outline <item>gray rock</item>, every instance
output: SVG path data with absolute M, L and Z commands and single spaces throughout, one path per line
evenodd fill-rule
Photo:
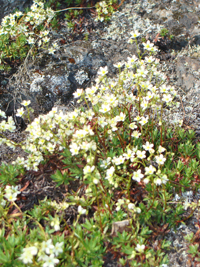
M 2 19 L 5 16 L 10 14 L 13 13 L 14 10 L 17 9 L 23 12 L 25 8 L 31 5 L 33 1 L 31 0 L 0 0 L 0 23 Z

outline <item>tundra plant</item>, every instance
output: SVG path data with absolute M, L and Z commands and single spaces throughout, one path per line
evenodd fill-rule
M 18 11 L 13 14 L 8 15 L 3 18 L 1 23 L 0 30 L 0 70 L 10 70 L 13 62 L 20 64 L 27 55 L 29 51 L 33 57 L 37 51 L 43 50 L 47 50 L 50 54 L 54 54 L 58 47 L 57 41 L 50 46 L 50 33 L 52 28 L 58 27 L 56 15 L 56 12 L 61 12 L 61 10 L 55 11 L 49 7 L 45 7 L 47 1 L 41 0 L 33 0 L 33 3 L 30 8 L 30 11 L 23 13 L 20 11 Z M 114 11 L 115 0 L 101 1 L 95 5 L 97 12 L 97 20 L 105 21 L 109 20 L 109 17 Z M 81 9 L 81 7 L 77 8 L 69 8 L 74 15 L 72 16 L 74 17 L 78 16 L 83 10 L 78 11 L 77 9 Z M 69 20 L 68 27 L 73 27 L 74 24 L 71 20 L 71 15 L 67 14 L 65 18 Z M 55 1 L 47 2 L 47 6 L 52 3 Z M 59 6 L 59 2 L 56 0 L 56 6 Z M 71 1 L 68 1 L 69 6 Z M 66 11 L 68 9 L 65 9 L 62 11 Z M 117 10 L 117 4 L 116 7 Z
M 44 8 L 44 3 L 38 0 L 34 0 L 29 12 L 23 14 L 22 12 L 18 11 L 13 14 L 8 15 L 3 18 L 0 28 L 0 69 L 10 70 L 10 64 L 12 60 L 21 60 L 25 58 L 27 54 L 31 47 L 35 46 L 34 49 L 38 48 L 42 48 L 47 49 L 49 45 L 49 30 L 47 30 L 55 15 L 55 12 L 50 8 Z M 54 43 L 53 47 L 49 48 L 51 53 L 57 47 Z
M 40 171 L 41 165 L 52 155 L 62 162 L 51 178 L 59 185 L 64 184 L 67 189 L 72 180 L 77 182 L 79 189 L 66 193 L 66 198 L 61 204 L 45 200 L 31 210 L 23 213 L 16 204 L 19 191 L 13 192 L 16 188 L 1 190 L 1 201 L 6 201 L 2 219 L 2 226 L 9 216 L 8 201 L 20 211 L 21 227 L 27 230 L 26 242 L 21 232 L 22 238 L 21 247 L 13 248 L 13 266 L 19 264 L 19 260 L 31 266 L 96 266 L 103 266 L 103 256 L 108 252 L 113 253 L 123 266 L 163 266 L 168 262 L 164 252 L 169 246 L 169 242 L 156 237 L 160 234 L 164 234 L 168 227 L 174 227 L 181 219 L 181 214 L 190 208 L 191 215 L 195 207 L 188 200 L 187 205 L 183 205 L 186 200 L 173 199 L 173 195 L 189 189 L 195 191 L 198 187 L 198 180 L 200 169 L 198 160 L 200 159 L 199 146 L 192 143 L 195 135 L 193 131 L 186 132 L 177 125 L 170 127 L 164 119 L 165 107 L 172 108 L 174 104 L 173 99 L 176 94 L 174 87 L 167 85 L 165 75 L 159 71 L 159 61 L 152 56 L 158 51 L 151 42 L 143 43 L 144 54 L 130 56 L 126 62 L 120 62 L 114 66 L 119 70 L 118 77 L 113 79 L 108 78 L 109 71 L 107 67 L 101 67 L 98 72 L 98 77 L 95 85 L 85 90 L 79 88 L 73 95 L 83 107 L 66 114 L 54 108 L 46 115 L 41 115 L 28 125 L 27 130 L 28 137 L 23 143 L 17 144 L 9 140 L 2 134 L 1 142 L 13 148 L 20 145 L 28 154 L 27 158 L 18 157 L 13 164 L 27 170 Z M 10 117 L 7 122 L 3 121 L 0 125 L 0 132 L 15 131 L 14 122 Z M 68 209 L 73 209 L 75 214 L 73 224 L 65 217 Z M 140 32 L 132 32 L 130 42 L 135 41 Z M 35 226 L 34 231 L 27 227 L 26 221 Z M 22 102 L 23 106 L 29 110 L 29 102 Z M 18 116 L 23 116 L 23 109 L 17 111 Z M 8 219 L 8 229 L 14 227 Z M 47 223 L 41 226 L 42 218 Z M 58 253 L 62 253 L 62 257 L 57 259 Z M 4 186 L 7 178 L 3 175 Z M 3 255 L 8 253 L 5 246 Z M 5 117 L 5 113 L 1 112 L 1 116 Z
M 96 19 L 94 20 L 98 21 L 102 21 L 101 22 L 105 21 L 109 21 L 110 19 L 110 17 L 118 7 L 117 2 L 116 0 L 107 0 L 105 1 L 100 1 L 95 5 L 97 13 L 98 14 Z

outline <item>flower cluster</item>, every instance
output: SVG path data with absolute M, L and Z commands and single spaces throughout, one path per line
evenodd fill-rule
M 117 2 L 114 0 L 106 0 L 104 1 L 99 2 L 94 6 L 96 6 L 96 10 L 98 15 L 97 16 L 96 21 L 102 21 L 100 22 L 107 21 L 109 20 L 109 16 L 113 13 L 114 13 L 113 3 L 114 4 Z
M 22 12 L 18 11 L 13 14 L 5 16 L 2 20 L 0 32 L 0 35 L 11 34 L 13 37 L 19 34 L 24 33 L 27 37 L 27 42 L 30 44 L 34 43 L 34 38 L 30 37 L 35 33 L 30 31 L 30 24 L 32 29 L 33 30 L 45 22 L 50 23 L 51 21 L 55 15 L 54 11 L 50 8 L 44 9 L 44 3 L 40 1 L 36 0 L 34 0 L 29 12 L 23 17 L 23 24 L 21 20 L 20 22 L 22 23 L 18 23 L 19 19 L 24 15 Z M 49 31 L 45 31 L 40 33 L 40 36 L 44 37 L 48 35 Z
M 5 192 L 4 196 L 8 201 L 12 202 L 17 200 L 17 195 L 21 193 L 18 189 L 18 186 L 11 186 L 7 185 L 5 188 Z
M 55 245 L 53 244 L 51 239 L 49 239 L 49 240 L 34 244 L 34 246 L 28 246 L 22 249 L 24 250 L 19 258 L 24 264 L 29 264 L 33 263 L 33 258 L 38 255 L 37 261 L 41 263 L 43 267 L 49 267 L 49 266 L 53 267 L 57 264 L 59 263 L 59 259 L 56 258 L 59 254 L 63 252 L 63 248 L 64 242 L 57 242 Z
M 7 131 L 14 132 L 16 129 L 15 123 L 12 117 L 8 117 L 7 123 L 6 120 L 3 120 L 0 124 L 0 131 L 2 132 Z M 7 116 L 4 116 L 4 112 L 2 110 L 0 116 L 4 117 L 4 118 Z M 6 141 L 2 139 L 0 139 L 1 140 L 0 142 Z
M 121 128 L 119 127 L 120 123 L 131 135 L 131 143 L 125 148 L 126 152 L 120 155 L 116 155 L 111 158 L 112 165 L 106 172 L 105 178 L 116 187 L 118 184 L 115 178 L 115 169 L 124 165 L 126 161 L 135 162 L 142 162 L 146 160 L 154 159 L 158 166 L 162 167 L 166 159 L 162 153 L 165 150 L 157 149 L 159 154 L 155 154 L 155 146 L 147 141 L 139 148 L 134 145 L 142 133 L 140 128 L 148 125 L 149 121 L 162 116 L 162 107 L 164 103 L 170 105 L 174 95 L 176 95 L 174 88 L 165 84 L 164 76 L 159 70 L 158 62 L 151 56 L 142 60 L 134 56 L 128 59 L 128 63 L 123 63 L 125 67 L 124 71 L 120 71 L 119 82 L 123 79 L 123 86 L 119 86 L 116 80 L 108 81 L 106 75 L 108 71 L 107 67 L 101 67 L 98 73 L 97 85 L 85 90 L 79 89 L 74 93 L 74 97 L 79 97 L 87 102 L 89 101 L 92 107 L 85 110 L 77 109 L 70 113 L 66 114 L 54 108 L 47 115 L 39 116 L 27 127 L 26 131 L 30 133 L 22 148 L 31 155 L 26 160 L 23 158 L 18 158 L 15 163 L 23 165 L 28 169 L 32 169 L 37 170 L 39 164 L 44 158 L 44 154 L 62 150 L 66 147 L 67 140 L 71 140 L 68 147 L 73 157 L 81 154 L 96 153 L 99 140 L 96 140 L 95 136 L 98 130 L 99 139 L 105 139 L 102 144 L 106 147 L 106 143 L 115 138 L 119 138 Z M 154 176 L 155 170 L 151 165 L 145 168 L 145 173 L 140 170 L 134 171 L 132 179 L 140 182 L 146 174 L 145 183 L 149 183 L 149 176 Z M 9 118 L 9 123 L 3 122 L 0 125 L 1 129 L 13 128 L 13 122 Z M 125 110 L 118 108 L 129 105 L 132 109 L 130 114 Z M 147 51 L 151 47 L 151 53 L 153 53 L 153 45 L 148 43 Z M 19 109 L 17 114 L 22 115 L 24 110 Z M 137 95 L 133 95 L 133 88 L 138 91 Z M 166 101 L 166 95 L 170 96 L 170 101 Z M 161 184 L 159 178 L 154 183 Z M 92 168 L 90 162 L 86 168 Z M 121 68 L 122 63 L 115 66 Z M 23 103 L 26 108 L 29 103 Z M 132 71 L 136 68 L 136 72 Z M 147 77 L 151 77 L 150 81 Z
M 120 211 L 118 210 L 122 209 L 122 207 L 127 209 L 127 207 L 129 211 L 132 211 L 137 213 L 141 213 L 141 209 L 140 208 L 135 206 L 135 204 L 130 202 L 130 200 L 124 198 L 122 199 L 118 199 L 117 203 L 116 204 L 116 211 Z
M 19 11 L 12 14 L 6 16 L 2 19 L 0 31 L 0 38 L 2 45 L 0 55 L 0 67 L 3 68 L 4 64 L 6 58 L 19 58 L 21 59 L 25 57 L 27 53 L 31 46 L 36 45 L 40 48 L 46 48 L 50 40 L 49 35 L 50 31 L 45 29 L 46 26 L 50 24 L 56 13 L 50 8 L 44 8 L 44 3 L 38 0 L 34 0 L 32 5 L 30 8 L 31 10 L 25 14 Z M 49 48 L 49 53 L 53 53 L 58 46 L 55 42 L 50 50 Z
M 139 170 L 135 171 L 132 177 L 132 179 L 140 183 L 142 179 L 142 181 L 146 184 L 149 183 L 151 177 L 153 180 L 152 182 L 156 184 L 157 185 L 165 184 L 168 180 L 167 176 L 166 175 L 160 176 L 161 171 L 160 170 L 159 168 L 158 172 L 155 167 L 152 165 L 148 165 L 150 166 L 145 167 L 145 174 L 142 174 L 141 170 Z M 136 154 L 138 159 L 143 159 L 147 157 L 145 155 L 147 151 L 148 153 L 149 151 L 150 155 L 153 155 L 155 151 L 153 148 L 154 145 L 149 143 L 147 140 L 146 144 L 143 145 L 143 147 L 145 150 L 146 151 L 142 151 L 138 150 Z M 155 163 L 156 163 L 160 166 L 162 166 L 166 160 L 166 158 L 162 155 L 164 154 L 160 154 L 155 156 Z M 158 151 L 158 153 L 161 153 L 165 151 L 167 149 L 163 148 L 165 147 L 159 146 Z
M 124 266 L 129 262 L 134 266 L 139 264 L 141 259 L 147 265 L 155 266 L 165 264 L 165 259 L 160 261 L 161 253 L 153 250 L 145 240 L 151 232 L 149 228 L 143 226 L 148 225 L 150 220 L 154 223 L 159 216 L 160 223 L 164 223 L 166 216 L 169 223 L 172 218 L 173 224 L 175 216 L 179 221 L 179 216 L 185 208 L 193 208 L 188 196 L 188 200 L 182 203 L 174 210 L 175 206 L 167 190 L 177 185 L 176 181 L 180 180 L 189 187 L 189 176 L 192 182 L 197 183 L 197 174 L 193 170 L 199 168 L 196 158 L 200 159 L 199 146 L 194 154 L 194 145 L 188 141 L 180 145 L 177 154 L 173 153 L 168 140 L 172 138 L 173 132 L 165 127 L 168 123 L 163 120 L 164 106 L 173 106 L 173 99 L 176 93 L 173 87 L 167 84 L 165 75 L 160 71 L 159 62 L 154 56 L 157 49 L 153 44 L 148 41 L 143 44 L 145 52 L 143 57 L 134 55 L 128 58 L 127 62 L 118 62 L 115 66 L 119 71 L 118 76 L 111 79 L 107 75 L 109 70 L 107 66 L 101 67 L 98 72 L 97 83 L 90 88 L 78 89 L 73 96 L 86 104 L 67 114 L 55 107 L 47 114 L 36 118 L 26 127 L 27 139 L 18 144 L 1 137 L 0 142 L 14 148 L 17 144 L 28 154 L 26 158 L 19 157 L 12 163 L 25 169 L 37 171 L 41 162 L 49 159 L 48 155 L 58 156 L 57 160 L 62 163 L 51 177 L 58 185 L 68 186 L 72 179 L 76 181 L 79 188 L 75 191 L 67 189 L 66 197 L 62 203 L 43 201 L 41 217 L 45 219 L 48 225 L 45 229 L 38 223 L 45 234 L 45 241 L 31 242 L 23 250 L 19 259 L 25 264 L 36 264 L 45 267 L 49 266 L 53 267 L 59 263 L 58 255 L 63 252 L 63 242 L 58 242 L 60 232 L 63 225 L 65 230 L 64 235 L 71 237 L 65 239 L 66 252 L 73 256 L 73 264 L 78 265 L 79 258 L 84 257 L 84 261 L 95 266 L 101 266 L 102 262 L 101 258 L 105 251 L 100 244 L 113 243 L 113 249 L 120 247 L 125 256 L 119 262 Z M 13 202 L 19 193 L 18 188 L 6 186 L 4 196 L 1 191 L 1 204 L 3 198 Z M 0 131 L 15 131 L 14 120 L 8 118 L 0 123 Z M 75 216 L 73 224 L 68 225 L 63 214 L 70 206 L 74 206 Z M 17 110 L 17 116 L 24 116 L 31 111 L 30 101 L 22 101 L 22 108 Z M 109 236 L 109 242 L 105 241 L 112 223 L 116 228 Z M 139 36 L 139 32 L 135 31 L 131 33 L 130 43 Z M 48 239 L 45 230 L 49 234 L 59 231 L 55 239 Z M 186 140 L 188 135 L 180 131 L 181 140 Z M 0 110 L 0 117 L 6 119 L 6 114 Z M 32 211 L 32 215 L 39 214 L 40 207 L 36 207 L 37 212 Z M 43 207 L 50 208 L 48 213 L 43 213 Z M 127 229 L 132 230 L 132 235 L 126 232 Z M 79 217 L 85 217 L 83 224 Z M 175 134 L 183 129 L 175 129 Z M 189 132 L 188 136 L 193 136 L 193 132 Z M 174 158 L 181 159 L 174 163 Z M 193 155 L 192 161 L 188 159 Z M 49 34 L 44 32 L 44 37 Z M 99 255 L 94 259 L 93 255 Z

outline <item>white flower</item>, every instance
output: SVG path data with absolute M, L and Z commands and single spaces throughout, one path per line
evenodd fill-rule
M 16 11 L 14 15 L 16 15 L 16 17 L 19 17 L 23 15 L 24 14 L 20 11 L 17 11 L 17 13 Z
M 143 126 L 144 125 L 148 122 L 148 117 L 141 117 L 141 119 L 139 123 Z
M 57 43 L 55 42 L 52 44 L 53 48 L 57 49 L 59 47 Z
M 49 255 L 51 256 L 44 255 L 43 260 L 45 263 L 41 266 L 46 267 L 54 267 L 58 262 L 59 264 L 59 260 L 56 258 L 55 258 L 54 254 Z
M 143 148 L 147 151 L 150 151 L 153 147 L 154 145 L 149 143 L 148 140 L 144 146 L 143 144 Z
M 153 174 L 156 170 L 156 168 L 151 165 L 149 167 L 145 167 L 145 174 L 149 175 Z
M 43 36 L 47 36 L 49 33 L 49 31 L 45 30 L 47 31 L 43 31 L 42 34 Z
M 130 64 L 129 61 L 126 63 L 125 64 L 127 69 L 132 68 L 131 62 Z
M 67 209 L 69 206 L 70 205 L 66 202 L 62 203 L 60 205 L 62 209 L 63 210 Z
M 106 66 L 104 67 L 100 67 L 100 69 L 98 71 L 98 75 L 103 76 L 107 74 L 108 72 L 108 67 Z
M 31 247 L 23 248 L 23 252 L 19 258 L 24 264 L 27 264 L 32 263 L 33 257 L 33 256 L 37 254 L 37 248 L 33 246 Z
M 79 205 L 78 208 L 78 213 L 81 215 L 86 214 L 86 212 L 87 210 L 83 208 L 81 208 L 83 207 Z
M 149 178 L 145 178 L 144 180 L 143 178 L 143 182 L 146 184 L 150 183 L 149 182 Z
M 133 209 L 134 211 L 135 207 L 135 204 L 133 203 L 129 203 L 128 205 L 128 209 Z
M 163 93 L 164 93 L 168 92 L 169 88 L 165 85 L 167 84 L 163 84 L 160 88 L 160 92 Z
M 12 117 L 9 117 L 7 123 L 6 127 L 8 131 L 9 130 L 11 132 L 13 132 L 16 128 L 15 124 Z
M 137 181 L 138 182 L 142 181 L 141 180 L 144 176 L 141 172 L 141 170 L 139 170 L 135 172 L 134 173 L 132 177 L 132 179 Z
M 100 183 L 99 182 L 99 179 L 95 177 L 93 179 L 93 183 L 96 184 Z
M 183 120 L 179 120 L 178 123 L 180 127 L 183 125 Z
M 25 100 L 23 101 L 22 101 L 21 105 L 26 106 L 27 106 L 32 102 L 29 100 Z
M 22 116 L 24 113 L 24 108 L 22 107 L 21 109 L 17 109 L 16 117 L 17 116 L 18 117 L 22 117 Z
M 132 137 L 139 138 L 139 136 L 142 134 L 137 131 L 133 131 L 133 133 L 131 135 Z
M 0 116 L 4 118 L 6 118 L 6 115 L 4 111 L 0 110 Z
M 117 206 L 116 209 L 118 212 L 120 210 L 121 206 L 122 205 L 126 202 L 125 201 L 124 199 L 118 199 L 118 201 L 116 205 Z
M 73 93 L 74 98 L 76 98 L 80 97 L 83 93 L 83 89 L 77 89 L 77 91 Z
M 71 145 L 70 143 L 70 152 L 73 154 L 71 155 L 75 155 L 79 153 L 80 148 L 76 143 L 72 143 Z
M 166 183 L 169 179 L 168 180 L 167 175 L 164 175 L 160 177 L 162 181 L 163 184 L 167 184 Z
M 155 177 L 154 182 L 156 185 L 161 185 L 162 184 L 162 180 L 160 178 L 156 178 Z
M 133 42 L 133 39 L 130 38 L 128 41 L 128 43 L 133 44 L 134 40 Z
M 31 9 L 34 13 L 37 9 L 37 6 L 34 2 L 34 4 L 32 4 Z
M 47 36 L 43 38 L 43 42 L 46 43 L 48 43 L 50 39 L 51 38 L 48 38 Z
M 135 121 L 139 122 L 141 119 L 141 117 L 140 116 L 136 116 L 134 120 Z
M 143 43 L 144 48 L 149 51 L 152 52 L 158 51 L 157 50 L 157 49 L 152 42 L 151 44 L 149 40 L 148 39 L 147 43 Z
M 148 92 L 146 98 L 147 101 L 153 98 L 154 94 L 152 92 Z
M 92 141 L 93 142 L 88 143 L 88 149 L 92 149 L 94 151 L 97 149 L 96 142 Z
M 83 170 L 83 171 L 85 175 L 93 172 L 95 168 L 95 166 L 92 166 L 86 165 Z
M 169 103 L 167 102 L 171 102 L 173 98 L 172 97 L 170 94 L 164 94 L 162 99 L 163 101 Z
M 7 199 L 8 201 L 12 202 L 17 200 L 16 194 L 8 193 L 4 195 Z
M 143 245 L 137 244 L 136 248 L 134 249 L 136 250 L 140 253 L 143 253 L 145 248 L 145 245 Z
M 160 146 L 158 148 L 158 153 L 161 153 L 165 151 L 166 149 L 164 147 Z
M 142 101 L 141 106 L 144 111 L 147 107 L 148 109 L 148 101 L 144 101 L 146 100 Z
M 55 231 L 59 231 L 60 229 L 60 223 L 59 218 L 60 217 L 56 216 L 51 220 L 51 226 L 54 227 Z
M 166 158 L 164 158 L 164 157 L 161 153 L 159 156 L 155 156 L 156 161 L 159 165 L 163 165 L 166 160 Z
M 136 153 L 137 157 L 141 159 L 147 158 L 146 157 L 146 151 L 142 151 L 138 150 Z
M 6 205 L 6 200 L 2 199 L 0 202 L 0 205 L 3 207 L 7 206 Z
M 129 149 L 126 151 L 128 152 L 123 154 L 124 158 L 128 159 L 133 158 L 134 158 L 135 154 L 136 153 L 131 150 Z
M 49 54 L 52 54 L 53 55 L 56 50 L 52 47 L 51 46 L 48 50 Z
M 132 38 L 135 38 L 139 36 L 140 34 L 136 29 L 134 32 L 130 32 Z
M 116 157 L 113 158 L 113 162 L 115 165 L 119 165 L 124 163 L 125 158 L 121 155 L 122 156 Z
M 19 190 L 18 186 L 12 186 L 8 189 L 10 192 L 10 189 L 13 193 L 20 194 L 20 190 L 19 192 L 18 188 Z M 6 187 L 7 187 L 7 186 L 6 185 Z
M 180 196 L 177 194 L 175 194 L 175 196 L 173 200 L 177 201 L 180 200 Z
M 151 55 L 150 57 L 145 57 L 145 61 L 148 63 L 153 63 L 151 62 L 155 61 L 155 57 L 154 59 Z
M 54 248 L 54 245 L 52 244 L 52 240 L 50 239 L 46 241 L 43 241 L 41 244 L 41 250 L 48 254 L 50 254 L 50 251 L 51 253 Z
M 9 186 L 7 185 L 5 189 L 5 193 L 4 197 L 8 199 L 7 200 L 12 202 L 17 200 L 17 195 L 21 193 L 22 192 L 18 191 L 18 186 L 14 187 L 15 186 Z
M 112 178 L 115 171 L 115 168 L 113 166 L 111 167 L 108 169 L 107 168 L 105 180 L 106 179 Z
M 121 112 L 119 116 L 116 117 L 116 121 L 124 121 L 126 117 L 126 115 L 125 114 Z
M 137 208 L 135 209 L 137 213 L 141 213 L 141 209 L 139 207 L 135 207 Z
M 15 20 L 11 20 L 9 24 L 11 27 L 14 26 L 15 26 L 16 22 Z
M 130 103 L 133 103 L 133 100 L 134 102 L 136 98 L 137 97 L 131 94 L 126 94 L 126 101 Z
M 124 64 L 124 62 L 117 62 L 119 63 L 112 65 L 117 68 L 121 68 Z
M 183 204 L 184 209 L 187 210 L 188 208 L 189 206 L 190 208 L 190 202 L 189 204 L 187 197 L 185 201 Z
M 149 73 L 148 72 L 145 68 L 146 67 L 142 66 L 141 67 L 137 69 L 137 76 L 140 77 L 140 76 L 143 77 L 147 77 L 145 76 Z
M 130 128 L 133 130 L 137 128 L 137 126 L 134 122 L 130 124 L 129 127 Z
M 112 129 L 112 131 L 116 131 L 117 129 L 116 125 L 117 123 L 117 119 L 119 118 L 116 117 L 114 118 L 112 118 L 107 120 Z
M 126 58 L 128 59 L 128 63 L 131 64 L 135 63 L 138 59 L 137 56 L 134 55 L 131 57 Z
M 106 168 L 110 165 L 111 161 L 111 158 L 110 157 L 106 158 L 108 159 L 102 160 L 100 167 L 105 168 Z
M 89 97 L 94 95 L 98 89 L 98 87 L 97 86 L 93 86 L 90 88 L 86 88 L 85 91 L 86 95 Z
M 99 111 L 103 113 L 105 113 L 109 111 L 110 111 L 110 105 L 106 104 L 108 105 L 102 104 L 101 109 Z
M 54 254 L 57 256 L 61 253 L 63 252 L 63 248 L 64 242 L 59 242 L 61 243 L 57 242 L 54 247 Z
M 29 45 L 30 44 L 34 44 L 35 40 L 33 39 L 35 38 L 29 37 L 27 41 Z

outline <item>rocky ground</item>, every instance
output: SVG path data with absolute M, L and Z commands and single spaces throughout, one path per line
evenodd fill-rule
M 156 57 L 160 59 L 162 69 L 168 77 L 168 82 L 175 86 L 179 95 L 178 99 L 180 107 L 168 113 L 170 121 L 183 119 L 186 126 L 195 129 L 198 138 L 200 131 L 200 26 L 200 1 L 174 0 L 127 0 L 112 17 L 110 23 L 95 22 L 93 14 L 86 10 L 81 20 L 77 20 L 77 27 L 73 31 L 67 28 L 65 20 L 61 20 L 61 28 L 57 31 L 51 31 L 51 40 L 59 44 L 60 48 L 53 56 L 43 52 L 39 53 L 34 60 L 30 56 L 26 59 L 25 63 L 19 67 L 17 71 L 11 75 L 0 72 L 0 109 L 5 110 L 10 116 L 20 104 L 21 100 L 30 99 L 35 112 L 33 116 L 50 111 L 54 105 L 67 111 L 73 108 L 76 104 L 72 97 L 72 93 L 78 88 L 85 88 L 93 84 L 99 67 L 108 65 L 110 77 L 116 75 L 114 64 L 120 61 L 124 61 L 129 56 L 136 54 L 136 46 L 127 42 L 130 37 L 130 32 L 137 29 L 141 34 L 139 41 L 143 38 L 152 42 L 161 50 Z M 168 252 L 170 260 L 169 266 L 173 267 L 184 266 L 196 266 L 187 255 L 187 245 L 183 236 L 191 232 L 196 233 L 198 229 L 195 225 L 199 222 L 198 211 L 192 217 L 180 226 L 176 232 L 171 230 L 166 237 L 172 242 L 172 250 Z M 19 149 L 16 154 L 2 146 L 0 161 L 11 161 L 20 153 Z M 161 28 L 165 28 L 170 32 L 164 37 L 159 35 Z M 109 258 L 105 266 L 118 266 L 116 261 L 112 262 Z M 23 132 L 18 132 L 11 138 L 18 139 L 23 137 Z M 88 33 L 88 40 L 86 40 L 84 33 Z

